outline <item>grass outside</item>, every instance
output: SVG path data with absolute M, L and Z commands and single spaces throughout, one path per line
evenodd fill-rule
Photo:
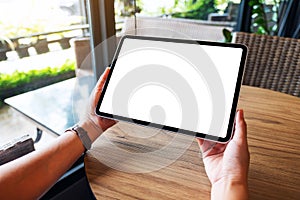
M 12 90 L 19 87 L 23 87 L 31 83 L 36 82 L 41 82 L 48 79 L 73 72 L 75 71 L 75 61 L 70 60 L 68 59 L 62 66 L 52 67 L 48 67 L 41 69 L 36 69 L 25 72 L 16 71 L 11 74 L 1 74 L 0 72 L 0 96 L 6 96 L 3 94 L 6 91 Z M 1 102 L 0 100 L 0 107 L 3 103 L 2 100 Z

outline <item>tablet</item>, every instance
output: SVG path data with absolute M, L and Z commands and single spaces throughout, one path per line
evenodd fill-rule
M 124 36 L 118 46 L 112 62 L 110 71 L 96 108 L 96 113 L 100 116 L 107 118 L 129 122 L 137 124 L 198 137 L 219 142 L 226 142 L 230 139 L 233 129 L 236 110 L 245 64 L 247 49 L 244 45 L 238 44 L 188 40 L 139 36 Z

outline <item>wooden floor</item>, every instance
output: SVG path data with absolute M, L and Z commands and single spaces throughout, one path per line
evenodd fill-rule
M 2 145 L 12 140 L 12 139 L 20 137 L 24 135 L 29 134 L 35 141 L 36 135 L 36 127 L 28 120 L 19 113 L 13 109 L 6 105 L 5 105 L 0 108 L 0 145 Z M 35 144 L 35 148 L 38 149 L 46 145 L 50 141 L 55 139 L 54 135 L 43 132 L 42 138 L 39 142 Z

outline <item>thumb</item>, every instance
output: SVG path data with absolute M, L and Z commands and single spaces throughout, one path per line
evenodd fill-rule
M 235 125 L 235 130 L 233 138 L 237 143 L 242 144 L 245 142 L 246 142 L 247 134 L 247 126 L 244 117 L 244 111 L 241 109 L 237 111 L 237 113 Z
M 110 68 L 107 67 L 104 72 L 99 79 L 94 89 L 92 96 L 94 107 L 97 103 L 97 102 L 99 99 L 105 83 L 107 78 L 110 71 Z

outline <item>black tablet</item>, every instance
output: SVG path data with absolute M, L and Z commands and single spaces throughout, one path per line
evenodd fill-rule
M 190 135 L 219 142 L 226 142 L 230 139 L 233 128 L 235 115 L 243 74 L 247 51 L 246 47 L 240 44 L 222 43 L 177 39 L 137 36 L 124 36 L 121 40 L 115 54 L 108 77 L 96 108 L 96 113 L 100 116 L 113 119 Z

